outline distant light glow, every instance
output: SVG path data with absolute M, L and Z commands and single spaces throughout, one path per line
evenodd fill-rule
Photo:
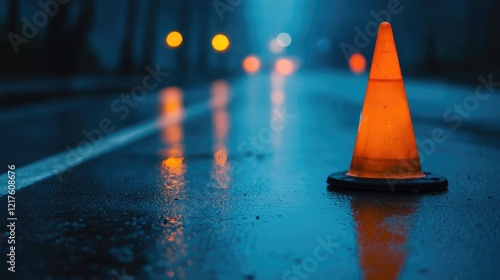
M 284 48 L 284 47 L 280 45 L 277 41 L 277 39 L 272 39 L 269 44 L 269 47 L 270 51 L 277 54 L 282 52 Z
M 172 48 L 176 48 L 180 46 L 183 40 L 182 34 L 176 31 L 172 31 L 167 35 L 166 40 L 167 45 Z
M 280 74 L 283 75 L 288 75 L 294 72 L 295 68 L 294 62 L 292 60 L 285 58 L 280 58 L 282 59 L 277 60 L 275 64 L 275 71 Z
M 212 40 L 212 45 L 215 51 L 221 52 L 226 51 L 229 46 L 230 42 L 227 36 L 226 36 L 222 34 L 218 34 L 214 36 Z
M 243 61 L 242 66 L 244 71 L 250 74 L 255 73 L 259 71 L 261 65 L 260 60 L 257 56 L 252 55 L 248 55 Z
M 273 104 L 282 104 L 284 101 L 285 97 L 283 91 L 279 90 L 274 90 L 276 91 L 272 91 L 271 96 L 271 100 Z
M 291 44 L 292 40 L 290 35 L 287 33 L 281 33 L 277 36 L 276 40 L 278 44 L 282 47 L 287 47 Z
M 358 53 L 353 53 L 355 54 L 352 54 L 348 61 L 350 70 L 355 74 L 359 75 L 360 74 L 364 73 L 364 72 L 366 69 L 366 60 L 364 56 L 362 54 Z

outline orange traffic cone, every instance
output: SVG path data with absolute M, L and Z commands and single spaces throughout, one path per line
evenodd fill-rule
M 411 191 L 426 191 L 446 189 L 447 180 L 440 176 L 423 173 L 421 167 L 410 114 L 391 25 L 387 22 L 382 22 L 379 27 L 364 104 L 362 109 L 356 142 L 350 168 L 347 173 L 337 173 L 330 175 L 327 181 L 331 186 L 381 190 L 385 189 Z

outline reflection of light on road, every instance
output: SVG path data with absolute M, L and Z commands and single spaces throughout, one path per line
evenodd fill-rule
M 276 72 L 272 72 L 271 75 L 271 87 L 272 91 L 276 91 L 275 90 L 279 91 L 283 91 L 285 77 L 280 74 Z
M 214 157 L 215 161 L 218 166 L 225 167 L 227 162 L 227 151 L 224 146 L 219 148 L 217 148 L 215 154 L 214 152 Z
M 291 44 L 292 40 L 289 34 L 287 33 L 281 33 L 277 36 L 276 40 L 279 45 L 283 47 L 287 47 Z
M 275 71 L 280 74 L 283 75 L 289 75 L 293 73 L 295 69 L 295 66 L 293 61 L 289 59 L 285 58 L 280 58 L 282 59 L 278 59 L 275 64 Z
M 223 80 L 215 80 L 211 85 L 210 90 L 211 96 L 210 103 L 212 109 L 225 108 L 229 100 L 229 90 L 227 82 Z
M 271 73 L 271 100 L 273 104 L 273 106 L 277 105 L 281 105 L 284 102 L 285 98 L 284 90 L 285 76 L 275 72 Z
M 183 188 L 185 184 L 185 180 L 184 176 L 185 172 L 183 149 L 182 140 L 183 142 L 183 131 L 181 119 L 183 114 L 182 91 L 176 87 L 170 87 L 165 89 L 160 93 L 161 111 L 161 118 L 175 118 L 176 121 L 168 125 L 164 125 L 161 132 L 162 138 L 165 143 L 168 146 L 163 154 L 164 158 L 161 165 L 162 167 L 162 174 L 164 181 L 165 187 L 169 190 L 173 191 L 171 195 L 179 195 L 180 188 Z
M 257 56 L 249 55 L 244 59 L 242 64 L 243 70 L 247 73 L 252 74 L 258 72 L 260 68 L 260 61 L 258 57 Z
M 176 47 L 180 46 L 183 40 L 182 34 L 176 31 L 171 31 L 167 36 L 165 40 L 168 46 L 172 48 L 176 48 Z
M 182 139 L 182 133 L 183 135 L 182 127 L 177 125 L 173 125 L 162 130 L 162 134 L 163 140 L 167 143 L 176 143 L 181 141 Z
M 414 206 L 406 204 L 391 205 L 389 204 L 375 204 L 362 200 L 353 200 L 351 203 L 352 212 L 356 224 L 358 255 L 360 266 L 363 272 L 363 279 L 397 279 L 405 261 L 406 255 L 405 245 L 408 239 L 408 233 L 410 225 L 410 221 L 409 217 L 414 211 Z
M 284 47 L 279 44 L 276 39 L 272 39 L 269 44 L 269 47 L 270 51 L 277 54 L 282 52 L 284 49 Z
M 215 187 L 224 189 L 228 188 L 231 178 L 229 174 L 229 167 L 227 164 L 228 151 L 226 142 L 230 124 L 227 109 L 229 98 L 229 87 L 226 81 L 218 80 L 213 83 L 211 87 L 212 120 L 213 124 L 214 141 L 215 143 L 213 149 L 214 150 L 211 177 L 213 178 Z
M 182 215 L 166 217 L 162 223 L 165 229 L 165 238 L 161 240 L 161 245 L 166 248 L 166 254 L 168 263 L 173 264 L 183 261 L 183 258 L 187 256 L 187 251 L 186 253 L 187 246 L 185 242 L 184 227 L 182 220 Z M 174 277 L 176 274 L 180 280 L 185 278 L 185 269 L 182 265 L 177 265 L 175 271 L 171 269 L 166 273 L 170 277 Z
M 277 110 L 279 112 L 283 111 L 285 99 L 285 76 L 280 73 L 276 72 L 271 72 L 271 88 L 270 97 L 272 106 L 270 113 L 270 127 L 275 127 L 274 124 L 281 122 L 276 114 Z M 282 143 L 282 138 L 281 131 L 274 131 L 274 139 L 272 142 L 272 146 L 279 147 Z
M 178 123 L 182 119 L 183 113 L 182 92 L 179 88 L 175 87 L 170 87 L 163 90 L 160 94 L 161 114 L 161 118 L 166 119 L 174 119 L 175 123 L 172 125 L 163 127 L 162 132 L 162 137 L 165 143 L 169 144 L 176 143 L 182 141 L 182 126 Z
M 285 97 L 283 91 L 277 90 L 273 91 L 272 90 L 271 96 L 271 100 L 273 104 L 282 104 L 284 101 Z
M 226 35 L 220 34 L 218 34 L 214 36 L 212 40 L 212 45 L 215 51 L 221 52 L 226 51 L 229 46 L 230 43 L 228 38 Z
M 161 91 L 160 96 L 160 114 L 162 119 L 173 118 L 177 121 L 161 126 L 161 132 L 162 138 L 167 147 L 162 153 L 163 155 L 160 172 L 164 188 L 164 197 L 168 202 L 171 207 L 169 211 L 170 215 L 164 218 L 162 225 L 164 226 L 164 236 L 161 240 L 161 245 L 166 248 L 166 257 L 169 264 L 175 264 L 181 262 L 187 255 L 186 237 L 184 233 L 183 216 L 184 210 L 177 203 L 171 204 L 174 199 L 182 199 L 186 198 L 185 184 L 186 185 L 185 175 L 187 168 L 184 158 L 183 135 L 182 119 L 183 113 L 183 93 L 178 87 L 170 87 Z M 178 264 L 175 269 L 170 270 L 166 273 L 170 277 L 185 278 L 185 268 Z
M 162 116 L 168 115 L 169 116 L 176 115 L 174 116 L 182 115 L 183 108 L 182 101 L 182 92 L 179 88 L 175 87 L 169 87 L 161 91 L 160 97 L 161 99 L 160 101 L 162 105 Z
M 223 109 L 216 109 L 213 113 L 213 118 L 215 134 L 217 140 L 222 140 L 226 138 L 228 132 L 229 124 L 229 120 L 227 110 Z
M 183 162 L 184 160 L 182 150 L 175 148 L 169 148 L 167 154 L 168 154 L 168 158 L 162 161 L 162 166 L 164 169 L 171 170 L 176 175 L 180 175 L 183 170 Z
M 361 74 L 365 72 L 366 68 L 366 60 L 364 56 L 362 54 L 358 53 L 353 53 L 355 54 L 352 54 L 348 61 L 350 69 L 354 74 Z

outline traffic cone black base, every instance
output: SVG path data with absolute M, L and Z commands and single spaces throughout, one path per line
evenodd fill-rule
M 328 187 L 329 189 L 358 190 L 366 191 L 389 192 L 433 192 L 446 191 L 448 183 L 447 179 L 439 175 L 426 172 L 424 172 L 425 177 L 421 178 L 403 179 L 379 179 L 355 177 L 346 175 L 347 171 L 331 173 L 327 179 Z

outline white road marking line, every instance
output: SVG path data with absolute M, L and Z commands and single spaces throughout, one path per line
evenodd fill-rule
M 161 119 L 155 118 L 120 130 L 103 138 L 100 143 L 93 145 L 90 151 L 72 160 L 70 151 L 64 151 L 29 164 L 15 169 L 16 177 L 16 191 L 50 177 L 55 176 L 68 170 L 84 162 L 106 153 L 113 151 L 125 145 L 129 144 L 153 134 L 161 127 L 172 125 L 180 121 L 186 121 L 208 111 L 210 107 L 208 101 L 186 108 L 182 119 L 178 117 L 166 117 Z M 0 195 L 7 195 L 9 190 L 5 187 L 0 190 Z M 5 172 L 0 177 L 7 180 L 8 176 Z

